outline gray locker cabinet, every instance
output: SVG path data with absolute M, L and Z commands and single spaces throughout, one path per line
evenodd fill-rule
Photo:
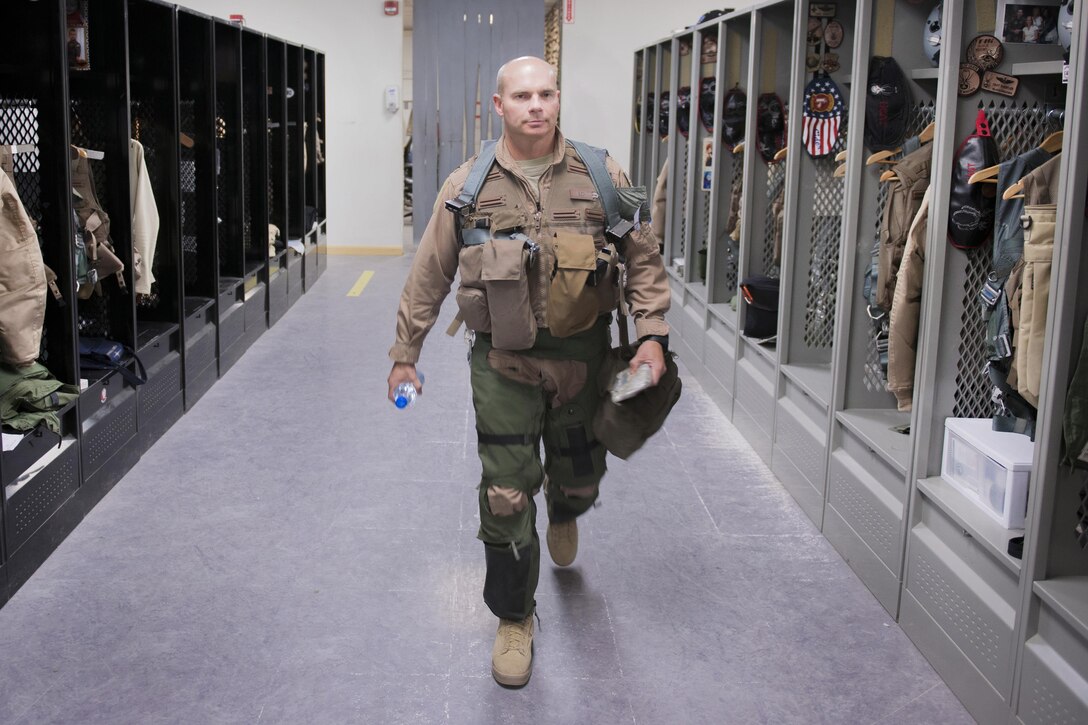
M 934 155 L 933 198 L 927 246 L 920 357 L 916 379 L 914 420 L 913 489 L 907 544 L 901 624 L 976 718 L 984 722 L 1008 719 L 1013 700 L 1017 653 L 1024 626 L 1023 594 L 1028 582 L 1020 560 L 1008 555 L 1008 540 L 1024 533 L 998 525 L 940 476 L 945 420 L 950 417 L 990 417 L 990 386 L 983 370 L 983 324 L 976 296 L 989 270 L 992 253 L 989 247 L 966 253 L 947 244 L 948 194 L 956 147 L 974 130 L 977 111 L 983 108 L 1003 160 L 1037 145 L 1058 125 L 1046 117 L 1047 104 L 1064 105 L 1065 93 L 1061 81 L 1061 49 L 1056 46 L 1007 45 L 1000 70 L 1020 76 L 1020 88 L 1011 100 L 983 91 L 966 99 L 956 96 L 957 68 L 942 65 L 937 96 L 938 129 Z M 993 32 L 994 18 L 973 2 L 944 6 L 942 56 L 960 58 L 968 42 L 981 32 Z M 1036 469 L 1029 496 L 1033 500 L 1048 478 Z
M 831 363 L 836 318 L 839 265 L 844 238 L 845 180 L 834 176 L 837 153 L 847 148 L 848 133 L 854 128 L 849 116 L 853 104 L 848 98 L 853 71 L 854 40 L 868 31 L 869 3 L 838 2 L 835 15 L 846 30 L 841 46 L 837 49 L 841 68 L 829 74 L 839 89 L 847 106 L 842 116 L 838 138 L 830 154 L 816 159 L 802 149 L 802 113 L 792 112 L 789 118 L 791 147 L 786 162 L 796 171 L 795 192 L 787 199 L 778 346 L 779 374 L 776 384 L 772 469 L 818 527 L 822 526 L 826 484 L 828 440 L 832 386 Z M 809 2 L 796 4 L 794 74 L 789 103 L 791 109 L 802 109 L 804 89 L 813 76 L 805 68 L 807 51 L 800 27 L 808 28 Z
M 873 150 L 863 147 L 865 85 L 856 83 L 851 85 L 851 133 L 846 176 L 846 209 L 839 281 L 839 302 L 832 364 L 834 417 L 831 424 L 830 455 L 823 532 L 891 615 L 897 616 L 906 531 L 911 444 L 909 411 L 898 412 L 895 397 L 885 389 L 868 301 L 863 297 L 863 282 L 870 265 L 873 245 L 877 242 L 888 198 L 888 184 L 879 180 L 890 164 L 865 163 Z M 855 45 L 854 64 L 859 76 L 868 72 L 869 59 L 875 55 L 894 57 L 908 80 L 911 99 L 906 135 L 915 136 L 934 120 L 938 70 L 932 66 L 915 34 L 903 33 L 904 28 L 921 28 L 931 7 L 901 2 L 874 6 Z
M 1025 551 L 1019 641 L 1023 643 L 1012 701 L 1020 723 L 1068 723 L 1088 721 L 1088 477 L 1082 469 L 1074 471 L 1058 463 L 1062 454 L 1062 426 L 1070 380 L 1078 361 L 1088 309 L 1088 296 L 1082 287 L 1088 268 L 1083 200 L 1088 192 L 1088 182 L 1083 171 L 1088 158 L 1088 74 L 1084 73 L 1088 47 L 1088 12 L 1077 3 L 1065 123 L 1061 176 L 1062 200 L 1059 205 L 1051 293 L 1047 338 L 1036 441 L 1035 460 Z
M 635 51 L 633 68 L 632 103 L 632 124 L 629 163 L 628 171 L 633 185 L 637 186 L 641 185 L 646 187 L 652 196 L 653 186 L 647 182 L 645 170 L 649 166 L 642 161 L 642 147 L 645 112 L 646 82 L 646 63 L 649 52 L 646 48 Z
M 692 284 L 696 295 L 704 295 L 708 303 L 703 346 L 703 360 L 710 383 L 706 388 L 727 413 L 731 415 L 734 394 L 737 345 L 737 316 L 734 299 L 737 294 L 741 243 L 732 238 L 734 220 L 731 209 L 734 190 L 743 197 L 747 158 L 742 145 L 729 150 L 724 144 L 722 122 L 725 95 L 736 86 L 748 91 L 752 69 L 749 59 L 754 36 L 754 15 L 736 12 L 702 31 L 718 44 L 713 68 L 704 70 L 704 75 L 712 75 L 715 80 L 712 133 L 702 128 L 696 152 L 701 163 L 699 171 L 694 177 L 694 187 L 706 210 L 704 251 L 695 250 L 696 255 L 705 254 L 705 283 L 696 276 Z M 711 150 L 708 167 L 703 147 L 709 144 Z
M 1007 44 L 1000 70 L 1020 77 L 1020 90 L 1011 100 L 984 92 L 963 99 L 957 96 L 959 62 L 970 39 L 996 25 L 990 3 L 945 0 L 941 68 L 933 68 L 901 29 L 922 23 L 930 8 L 909 2 L 838 4 L 839 18 L 856 10 L 845 41 L 854 53 L 838 85 L 849 96 L 848 150 L 839 212 L 840 239 L 833 299 L 811 297 L 815 238 L 827 229 L 816 222 L 822 203 L 815 198 L 825 180 L 800 145 L 800 114 L 790 114 L 788 152 L 781 168 L 785 202 L 782 308 L 777 346 L 758 346 L 737 332 L 744 315 L 719 314 L 718 263 L 708 263 L 706 328 L 695 330 L 685 313 L 692 295 L 692 207 L 688 195 L 670 195 L 671 230 L 667 248 L 684 255 L 685 275 L 669 270 L 676 305 L 670 315 L 677 338 L 698 334 L 703 348 L 691 372 L 708 386 L 736 426 L 823 529 L 824 533 L 980 722 L 1077 723 L 1088 721 L 1088 473 L 1059 466 L 1067 394 L 1088 318 L 1088 261 L 1084 201 L 1088 194 L 1088 136 L 1087 9 L 1077 2 L 1068 89 L 1062 85 L 1061 50 L 1055 45 Z M 984 107 L 1003 158 L 1023 152 L 1064 124 L 1063 168 L 1028 516 L 1024 531 L 1006 530 L 940 476 L 945 419 L 991 415 L 989 386 L 982 373 L 982 333 L 976 295 L 990 265 L 990 250 L 966 254 L 947 245 L 949 187 L 955 150 L 971 131 L 979 108 Z M 887 40 L 876 30 L 886 28 L 886 13 L 892 13 L 894 53 L 912 86 L 912 131 L 937 118 L 931 175 L 934 203 L 930 211 L 913 410 L 903 414 L 871 374 L 875 356 L 860 286 L 884 206 L 877 169 L 866 167 L 861 139 L 864 89 L 851 83 Z M 749 103 L 770 83 L 766 60 L 771 30 L 791 37 L 793 62 L 783 96 L 797 109 L 808 75 L 803 68 L 809 2 L 765 3 L 719 19 L 719 78 L 724 78 L 732 27 L 746 17 Z M 744 201 L 738 275 L 775 272 L 766 262 L 768 188 L 777 169 L 763 166 L 749 150 L 743 165 Z M 834 330 L 827 347 L 813 343 L 811 309 L 821 301 Z M 710 230 L 719 231 L 723 197 L 712 196 Z M 1025 534 L 1023 562 L 1008 552 L 1010 538 Z M 731 351 L 733 400 L 725 394 Z M 654 47 L 678 54 L 675 38 Z M 910 422 L 909 436 L 892 430 Z M 719 84 L 717 114 L 727 85 Z M 1065 108 L 1063 117 L 1047 115 L 1052 108 Z M 662 75 L 676 86 L 679 73 Z M 711 239 L 711 261 L 720 251 Z
M 744 155 L 744 192 L 741 205 L 741 229 L 737 283 L 752 275 L 779 276 L 779 266 L 775 261 L 775 217 L 772 207 L 773 197 L 779 193 L 787 200 L 792 192 L 787 186 L 787 160 L 767 163 L 759 156 L 754 133 L 758 97 L 761 92 L 774 92 L 787 104 L 796 69 L 786 60 L 797 54 L 797 41 L 794 36 L 795 8 L 792 1 L 760 4 L 751 9 L 751 29 L 747 83 L 748 114 L 746 124 L 748 142 Z M 742 295 L 736 300 L 737 312 L 734 316 L 731 309 L 726 319 L 736 323 L 736 349 L 734 423 L 766 463 L 770 465 L 775 421 L 775 393 L 778 374 L 777 338 L 763 341 L 751 339 L 742 334 L 747 307 Z

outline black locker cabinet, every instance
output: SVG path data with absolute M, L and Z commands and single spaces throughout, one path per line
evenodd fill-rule
M 286 234 L 288 246 L 288 302 L 293 305 L 304 291 L 304 271 L 306 267 L 305 259 L 304 218 L 305 204 L 303 176 L 304 154 L 303 119 L 304 97 L 302 86 L 302 47 L 286 42 L 286 59 L 285 96 L 287 108 L 286 138 L 287 154 L 287 221 Z
M 15 31 L 0 46 L 0 143 L 14 150 L 14 185 L 35 226 L 45 264 L 56 274 L 60 301 L 48 294 L 39 360 L 58 381 L 81 389 L 77 398 L 58 412 L 59 434 L 43 426 L 24 436 L 6 434 L 0 461 L 0 603 L 6 602 L 78 523 L 164 432 L 214 384 L 248 347 L 316 278 L 324 264 L 325 166 L 317 163 L 317 133 L 324 135 L 324 55 L 157 0 L 76 0 L 74 11 L 69 0 L 7 0 L 3 17 Z M 101 281 L 101 293 L 79 299 L 72 167 L 86 162 L 99 201 L 110 222 L 110 239 L 125 270 Z M 102 337 L 135 349 L 148 374 L 147 382 L 135 386 L 117 372 L 80 368 L 79 338 Z M 153 251 L 144 244 L 151 227 L 134 229 L 130 166 L 142 156 L 159 223 Z M 284 241 L 305 236 L 313 265 L 302 255 L 289 260 Z M 283 231 L 279 241 L 269 247 L 269 223 Z M 141 249 L 141 285 L 136 286 L 134 259 Z
M 325 54 L 317 51 L 316 56 L 315 129 L 317 188 L 317 201 L 319 269 L 323 272 L 327 265 L 328 246 L 327 241 L 327 214 L 326 155 L 325 143 L 327 139 L 325 117 Z
M 179 129 L 190 141 L 179 144 L 179 166 L 181 205 L 182 266 L 185 317 L 183 326 L 184 332 L 185 401 L 187 409 L 192 407 L 217 379 L 217 335 L 218 260 L 216 248 L 216 188 L 214 182 L 216 165 L 216 124 L 214 110 L 214 67 L 212 18 L 178 9 L 179 67 L 185 70 L 179 73 Z
M 286 51 L 284 42 L 266 35 L 267 82 L 268 178 L 268 221 L 278 230 L 278 237 L 275 243 L 275 257 L 269 259 L 269 325 L 273 324 L 283 316 L 289 307 L 288 285 L 287 216 L 287 148 L 286 125 L 287 107 L 286 90 Z
M 217 242 L 219 265 L 219 280 L 217 301 L 219 341 L 219 375 L 225 374 L 240 356 L 244 346 L 240 344 L 245 328 L 244 293 L 245 253 L 243 235 L 243 165 L 242 82 L 242 41 L 240 28 L 217 18 L 214 24 L 215 60 L 215 100 L 217 160 L 216 175 Z
M 305 205 L 303 219 L 303 230 L 305 234 L 305 277 L 306 289 L 309 290 L 317 280 L 322 270 L 319 260 L 318 239 L 319 235 L 318 210 L 318 167 L 316 155 L 316 132 L 317 103 L 315 79 L 317 70 L 315 50 L 308 48 L 303 48 L 304 127 L 304 187 Z
M 15 185 L 31 218 L 35 221 L 45 263 L 55 271 L 66 302 L 63 306 L 48 297 L 41 361 L 61 383 L 77 384 L 79 380 L 75 342 L 75 282 L 71 238 L 69 160 L 68 156 L 69 116 L 65 101 L 68 79 L 63 16 L 59 3 L 38 3 L 20 0 L 5 7 L 5 19 L 20 30 L 0 44 L 0 143 L 22 147 L 15 157 Z M 30 435 L 0 456 L 0 597 L 0 605 L 21 585 L 81 518 L 73 496 L 80 484 L 79 421 L 75 402 L 60 414 L 61 434 Z
M 86 151 L 99 202 L 111 219 L 110 234 L 118 257 L 125 264 L 123 286 L 113 276 L 101 282 L 101 293 L 76 302 L 78 336 L 104 338 L 135 348 L 135 311 L 129 170 L 130 115 L 127 72 L 128 68 L 127 5 L 109 0 L 90 0 L 87 4 L 89 31 L 89 69 L 69 71 L 70 141 Z M 80 493 L 84 510 L 89 510 L 139 459 L 139 446 L 132 443 L 137 434 L 137 388 L 119 373 L 84 368 L 80 375 L 88 384 L 79 401 L 83 484 Z
M 245 251 L 245 278 L 244 282 L 245 316 L 243 346 L 246 350 L 268 327 L 268 270 L 269 264 L 268 213 L 268 144 L 267 123 L 268 105 L 265 40 L 263 35 L 245 28 L 242 33 L 243 54 L 242 71 L 243 113 L 243 209 L 244 216 L 243 239 Z
M 178 79 L 176 37 L 176 13 L 174 7 L 157 0 L 129 0 L 129 79 L 132 138 L 142 146 L 146 167 L 160 222 L 153 258 L 142 262 L 155 278 L 149 292 L 136 289 L 136 349 L 148 375 L 148 381 L 137 389 L 141 449 L 146 450 L 184 413 L 181 325 L 184 301 L 181 284 L 180 253 L 180 193 L 178 177 L 180 138 L 177 107 Z

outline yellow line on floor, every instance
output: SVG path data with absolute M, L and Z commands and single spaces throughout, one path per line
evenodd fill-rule
M 348 297 L 356 297 L 360 296 L 366 286 L 375 273 L 371 269 L 363 272 L 351 289 L 347 294 Z

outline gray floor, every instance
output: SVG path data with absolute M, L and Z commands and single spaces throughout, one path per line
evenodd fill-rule
M 542 565 L 534 676 L 521 691 L 501 689 L 490 678 L 489 661 L 495 621 L 481 600 L 483 546 L 475 539 L 477 466 L 463 339 L 444 336 L 452 300 L 424 350 L 425 394 L 412 409 L 397 412 L 384 397 L 396 301 L 408 264 L 407 258 L 331 258 L 328 273 L 127 475 L 0 612 L 0 723 L 663 723 L 968 723 L 972 720 L 914 647 L 691 378 L 663 433 L 629 462 L 612 461 L 600 506 L 582 519 L 580 557 L 570 570 Z M 360 297 L 345 296 L 364 269 L 376 274 Z

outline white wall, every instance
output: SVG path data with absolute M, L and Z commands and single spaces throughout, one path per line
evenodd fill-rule
M 178 0 L 179 4 L 210 15 L 227 19 L 232 13 L 244 14 L 247 27 L 320 50 L 326 53 L 326 132 L 329 244 L 340 246 L 402 247 L 403 150 L 401 113 L 391 114 L 384 110 L 383 92 L 386 86 L 401 86 L 402 46 L 402 16 L 385 17 L 380 0 Z
M 635 50 L 670 35 L 672 31 L 695 23 L 702 14 L 715 8 L 715 3 L 705 0 L 575 0 L 575 21 L 562 27 L 562 132 L 570 137 L 607 149 L 625 169 L 629 168 L 630 154 L 633 72 L 633 54 Z M 754 0 L 720 0 L 718 7 L 728 6 L 738 10 L 756 4 Z

